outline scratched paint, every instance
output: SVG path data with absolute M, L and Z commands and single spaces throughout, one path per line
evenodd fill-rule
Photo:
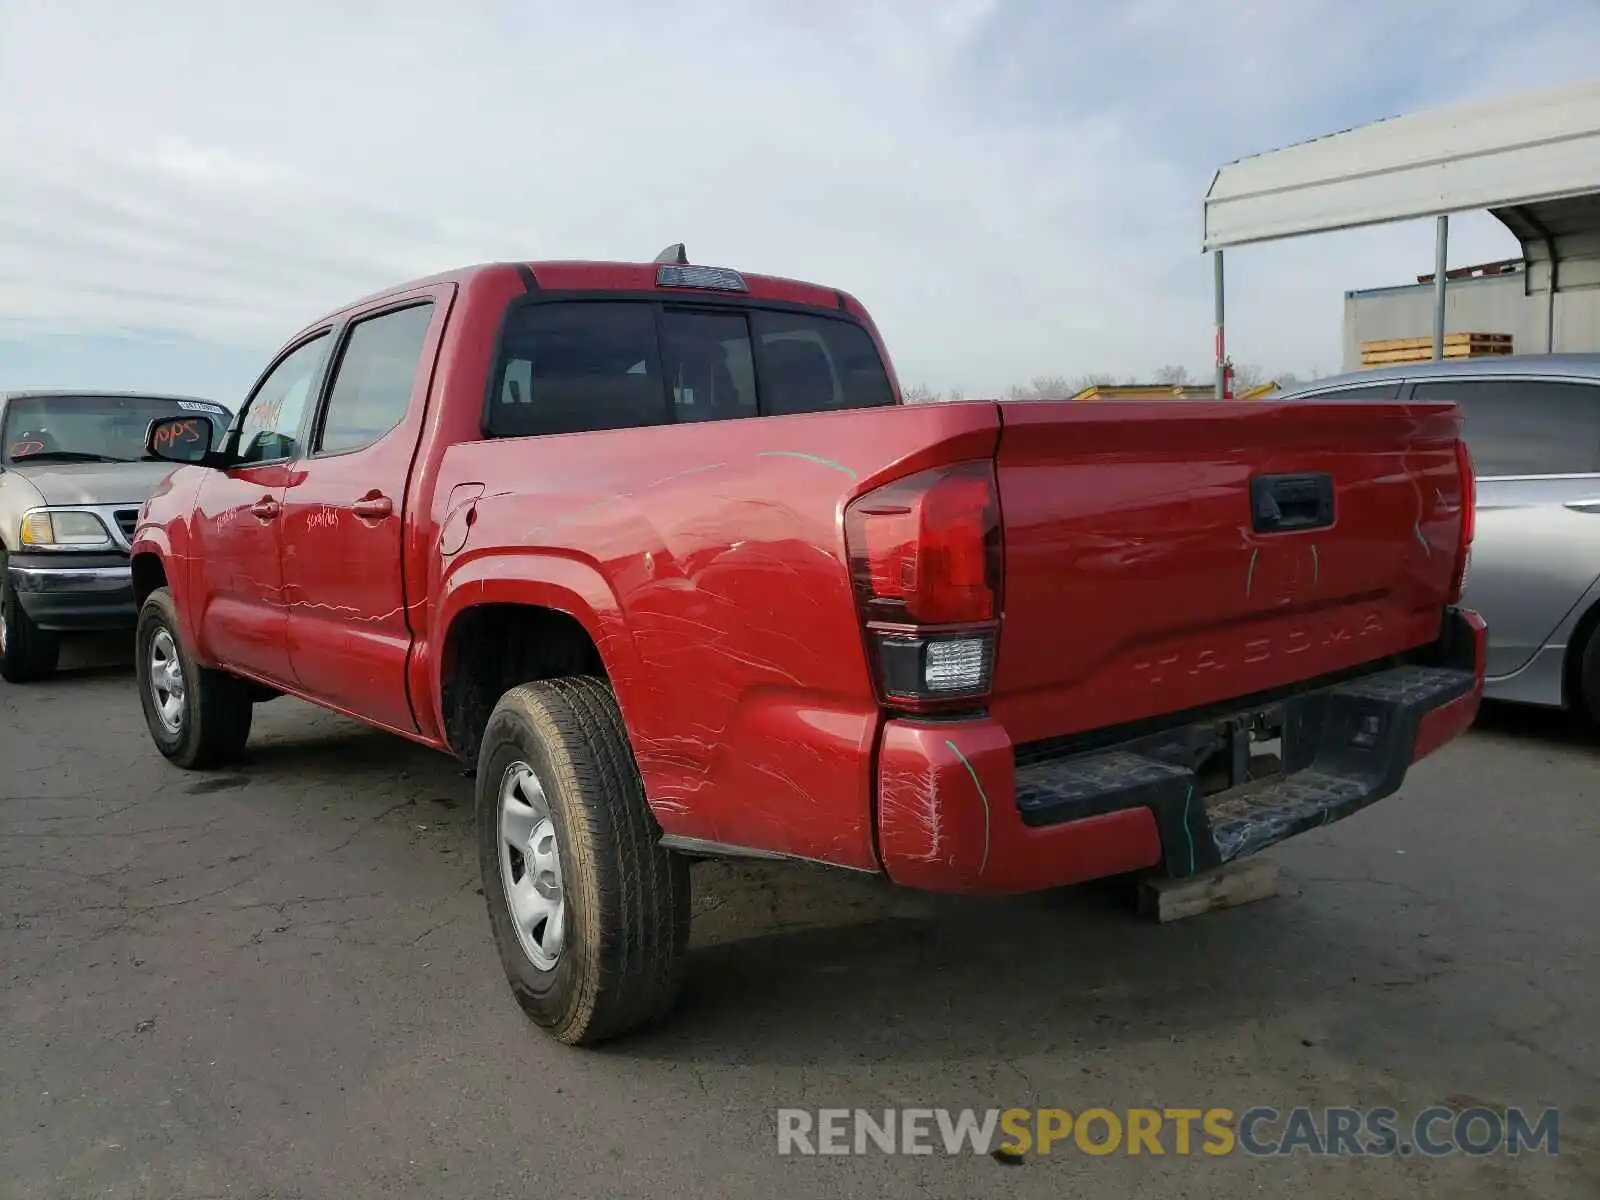
M 760 457 L 781 457 L 801 460 L 843 473 L 852 479 L 858 478 L 858 473 L 853 469 L 832 459 L 806 452 L 790 450 L 770 450 L 760 452 Z
M 991 834 L 992 815 L 987 794 L 975 769 L 956 743 L 952 740 L 946 740 L 946 745 L 957 757 L 969 776 L 982 804 L 984 818 L 983 825 L 983 845 L 977 874 L 981 877 L 987 869 L 991 843 Z

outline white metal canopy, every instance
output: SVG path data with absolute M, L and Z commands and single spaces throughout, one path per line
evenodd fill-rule
M 1215 277 L 1217 397 L 1226 394 L 1223 252 L 1225 247 L 1431 216 L 1437 217 L 1433 357 L 1443 358 L 1449 213 L 1488 209 L 1520 240 L 1527 265 L 1526 287 L 1547 294 L 1546 350 L 1552 349 L 1555 293 L 1574 288 L 1600 286 L 1600 78 L 1588 81 L 1390 119 L 1230 163 L 1216 171 L 1203 204 L 1203 248 L 1213 253 Z
M 1302 235 L 1472 210 L 1506 208 L 1600 192 L 1600 76 L 1586 82 L 1394 118 L 1237 161 L 1218 169 L 1204 200 L 1204 250 Z

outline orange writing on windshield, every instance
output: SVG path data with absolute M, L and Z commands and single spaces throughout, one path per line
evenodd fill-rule
M 161 425 L 156 431 L 154 441 L 155 447 L 161 449 L 169 448 L 179 443 L 190 444 L 202 443 L 204 438 L 200 428 L 200 423 L 196 418 L 187 420 L 170 422 Z

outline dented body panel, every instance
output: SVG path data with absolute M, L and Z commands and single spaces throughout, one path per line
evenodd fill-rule
M 407 412 L 388 436 L 350 453 L 247 467 L 181 467 L 144 509 L 133 549 L 146 590 L 165 579 L 198 659 L 440 749 L 463 752 L 452 684 L 461 668 L 455 634 L 489 606 L 561 614 L 581 628 L 616 694 L 651 809 L 668 844 L 695 852 L 779 855 L 881 874 L 908 886 L 954 891 L 1026 891 L 1152 867 L 1194 871 L 1216 856 L 1208 850 L 1175 864 L 1173 838 L 1212 838 L 1204 819 L 1211 753 L 1248 720 L 1263 727 L 1286 695 L 1317 692 L 1416 660 L 1447 718 L 1405 710 L 1384 733 L 1391 757 L 1444 743 L 1470 720 L 1481 672 L 1446 634 L 1462 493 L 1451 405 L 1003 405 L 991 402 L 879 407 L 530 436 L 487 437 L 485 416 L 508 310 L 535 297 L 651 295 L 652 266 L 559 263 L 475 268 L 374 296 L 309 326 L 288 347 L 325 331 L 337 347 L 353 323 L 413 302 L 435 306 Z M 993 691 L 964 710 L 929 719 L 884 702 L 852 582 L 845 509 L 875 489 L 937 467 L 986 463 L 998 485 L 1004 577 Z M 1122 740 L 1157 765 L 1127 767 L 1161 784 L 1045 822 L 1024 801 L 1042 760 L 1059 776 L 1112 777 L 1077 758 Z M 1302 477 L 1331 478 L 1331 519 L 1303 532 L 1255 529 L 1253 480 L 1282 477 L 1281 508 L 1294 509 Z M 871 319 L 851 297 L 792 281 L 748 277 L 743 304 L 817 310 L 858 324 L 883 351 Z M 1164 761 L 1139 722 L 1184 732 L 1195 762 Z M 1175 825 L 1168 800 L 1175 771 L 1188 771 L 1197 788 Z M 325 403 L 331 364 L 315 386 Z

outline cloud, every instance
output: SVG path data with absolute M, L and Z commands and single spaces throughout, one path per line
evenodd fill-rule
M 1200 198 L 1218 162 L 1406 109 L 1520 85 L 1534 63 L 1541 81 L 1584 74 L 1600 21 L 1590 0 L 1423 2 L 1392 11 L 1377 1 L 1134 0 L 1119 6 L 1012 0 L 817 0 L 542 3 L 387 0 L 383 6 L 292 0 L 252 7 L 155 0 L 139 5 L 11 0 L 0 20 L 0 365 L 69 371 L 78 342 L 107 350 L 148 334 L 170 339 L 171 387 L 207 392 L 248 382 L 217 373 L 235 355 L 186 353 L 195 344 L 264 353 L 318 313 L 398 280 L 471 262 L 508 258 L 645 258 L 682 239 L 695 259 L 827 282 L 856 292 L 878 316 L 904 379 L 986 395 L 1033 375 L 1207 363 L 1210 340 L 1210 268 L 1198 251 Z M 1230 340 L 1238 359 L 1280 368 L 1336 367 L 1343 290 L 1400 281 L 1431 267 L 1431 229 L 1405 226 L 1240 251 L 1230 261 Z M 1511 238 L 1485 218 L 1457 223 L 1455 263 L 1514 253 Z

